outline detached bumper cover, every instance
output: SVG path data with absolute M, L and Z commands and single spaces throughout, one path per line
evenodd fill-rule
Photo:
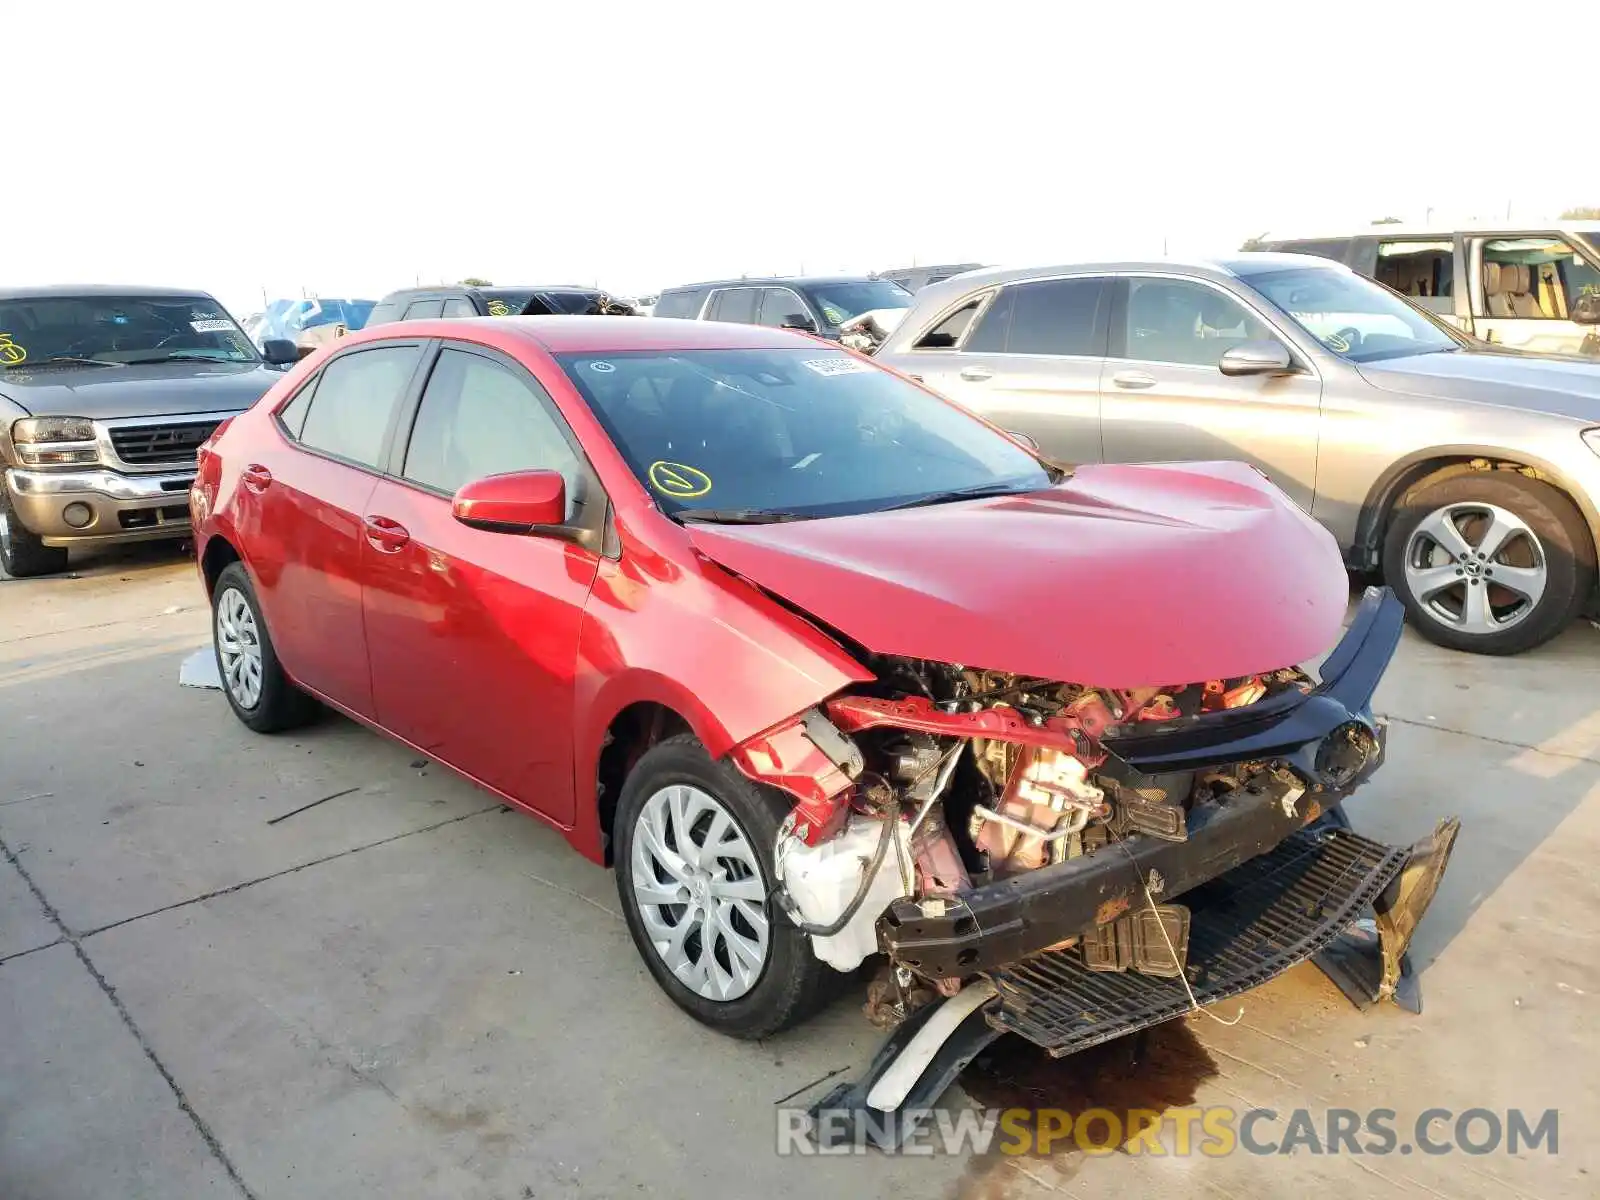
M 1290 691 L 1247 708 L 1107 732 L 1101 744 L 1135 771 L 1154 774 L 1255 761 L 1281 762 L 1287 768 L 1189 813 L 1187 841 L 1173 842 L 1135 835 L 1088 856 L 1032 871 L 964 893 L 937 915 L 927 915 L 915 900 L 897 901 L 878 921 L 879 940 L 892 958 L 930 976 L 962 976 L 1007 965 L 1120 917 L 1145 900 L 1145 888 L 1164 904 L 1268 851 L 1339 803 L 1381 763 L 1384 731 L 1370 713 L 1371 698 L 1399 642 L 1404 609 L 1388 589 L 1369 588 L 1347 633 L 1324 663 L 1322 684 L 1308 693 Z M 1340 753 L 1353 732 L 1370 740 L 1370 749 L 1359 769 L 1349 770 Z

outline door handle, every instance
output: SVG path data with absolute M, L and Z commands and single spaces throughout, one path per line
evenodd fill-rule
M 1142 389 L 1154 386 L 1157 381 L 1154 376 L 1146 372 L 1138 370 L 1127 370 L 1119 372 L 1112 377 L 1112 382 L 1118 387 L 1128 389 Z
M 409 542 L 409 532 L 397 522 L 383 516 L 369 516 L 364 519 L 367 541 L 379 552 L 392 554 L 397 552 Z
M 262 492 L 272 483 L 273 479 L 271 472 L 264 466 L 257 464 L 250 464 L 241 470 L 241 479 L 246 488 L 253 492 L 258 493 Z
M 959 373 L 960 378 L 967 381 L 978 382 L 990 379 L 993 374 L 992 370 L 986 367 L 973 365 L 963 368 Z

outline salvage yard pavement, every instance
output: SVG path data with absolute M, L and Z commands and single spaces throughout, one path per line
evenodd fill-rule
M 1544 649 L 1509 660 L 1456 655 L 1408 635 L 1377 705 L 1391 720 L 1388 766 L 1348 805 L 1359 830 L 1402 845 L 1429 831 L 1435 812 L 1463 817 L 1453 864 L 1413 946 L 1425 1004 L 1420 1018 L 1389 1008 L 1360 1014 L 1309 964 L 1214 1011 L 1234 1026 L 1197 1016 L 1082 1060 L 1023 1061 L 999 1044 L 946 1100 L 951 1107 L 1158 1108 L 1393 1109 L 1406 1121 L 1425 1109 L 1560 1110 L 1560 1146 L 1505 1154 L 1085 1154 L 1068 1138 L 1044 1154 L 780 1156 L 778 1104 L 805 1104 L 864 1065 L 882 1037 L 859 1013 L 866 981 L 849 981 L 819 1021 L 764 1044 L 731 1042 L 689 1021 L 651 984 L 621 922 L 612 877 L 574 854 L 560 836 L 408 751 L 334 716 L 296 734 L 262 739 L 239 726 L 216 691 L 178 685 L 179 665 L 208 639 L 208 614 L 192 566 L 168 549 L 135 549 L 85 563 L 74 577 L 0 583 L 0 1193 L 5 1199 L 251 1197 L 850 1196 L 1094 1197 L 1167 1191 L 1212 1196 L 1593 1196 L 1600 1168 L 1590 1131 L 1600 1117 L 1599 1026 L 1600 632 L 1581 624 Z

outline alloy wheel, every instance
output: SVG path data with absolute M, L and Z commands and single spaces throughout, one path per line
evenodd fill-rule
M 254 709 L 261 699 L 263 672 L 262 652 L 255 615 L 245 595 L 239 589 L 230 587 L 223 591 L 216 603 L 215 639 L 225 684 L 235 702 L 244 710 Z
M 1544 548 L 1538 536 L 1520 516 L 1500 506 L 1478 502 L 1460 502 L 1435 510 L 1420 522 L 1407 543 L 1404 560 L 1405 582 L 1418 604 L 1432 618 L 1465 634 L 1488 635 L 1521 623 L 1538 606 L 1548 584 L 1548 567 Z
M 770 926 L 765 906 L 766 892 L 754 848 L 728 810 L 704 789 L 676 783 L 656 791 L 642 806 L 633 831 L 630 869 L 633 895 L 646 935 L 664 964 L 684 986 L 705 999 L 730 1002 L 746 994 L 759 982 L 770 952 Z

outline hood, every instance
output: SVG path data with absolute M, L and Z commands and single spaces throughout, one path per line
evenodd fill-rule
M 1348 599 L 1348 581 L 1334 539 L 1260 474 L 1242 463 L 1083 466 L 1072 478 L 1049 490 L 904 510 L 758 526 L 690 524 L 691 543 L 705 556 L 805 611 L 871 651 L 1111 688 L 1169 685 L 1240 676 L 1295 665 L 1327 651 L 1338 635 Z
M 1600 419 L 1600 362 L 1589 359 L 1462 350 L 1454 352 L 1417 355 L 1358 365 L 1359 374 L 1374 386 L 1392 392 L 1449 400 L 1458 400 L 1539 411 L 1580 419 Z
M 283 373 L 261 363 L 173 363 L 66 370 L 52 367 L 33 372 L 14 370 L 0 373 L 0 396 L 11 400 L 34 416 L 77 416 L 93 419 L 239 411 L 248 407 L 283 377 Z

